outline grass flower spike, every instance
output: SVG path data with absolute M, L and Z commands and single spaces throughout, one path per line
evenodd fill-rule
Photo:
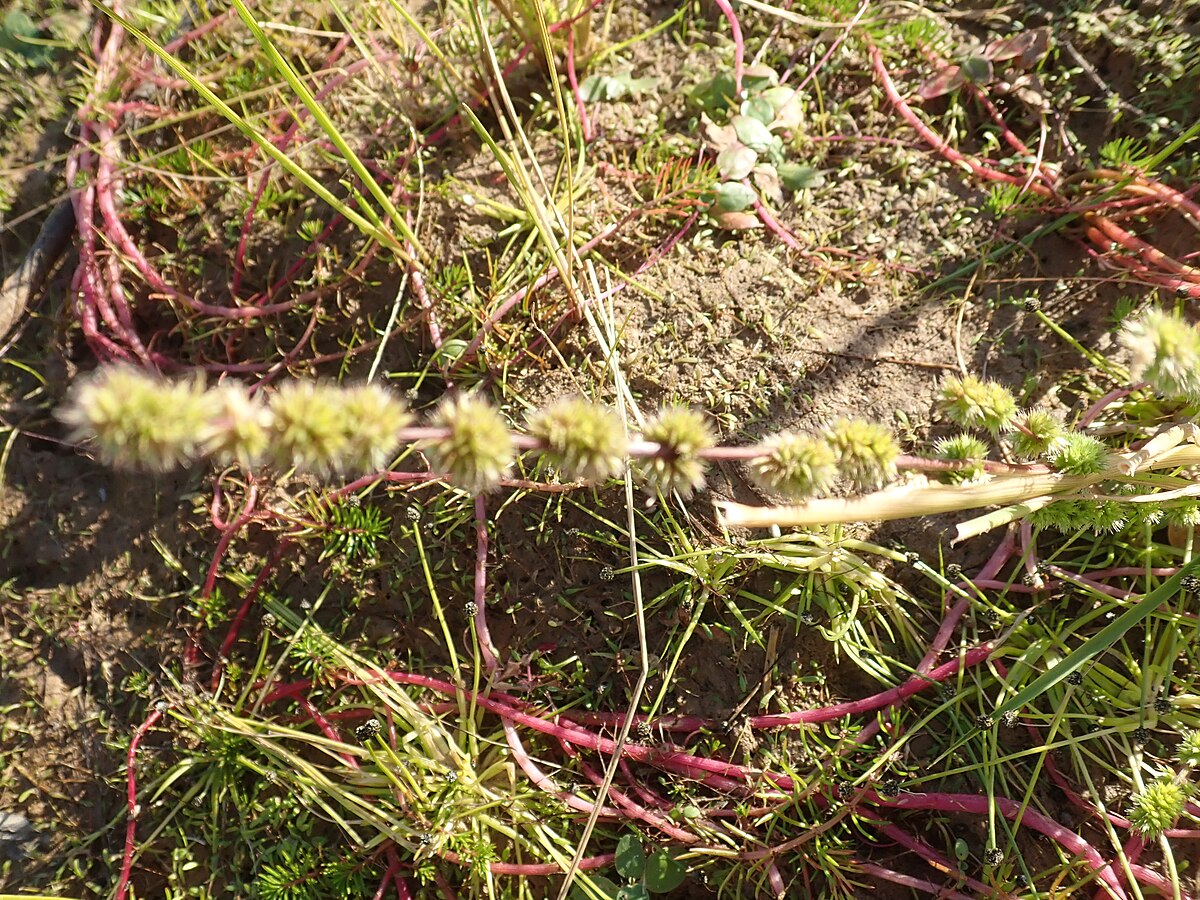
M 828 426 L 825 433 L 828 443 L 836 455 L 840 473 L 858 490 L 879 487 L 896 476 L 895 460 L 900 450 L 891 432 L 884 426 L 863 420 L 842 418 Z
M 665 494 L 676 491 L 686 498 L 704 484 L 705 463 L 697 455 L 699 451 L 711 447 L 715 442 L 715 437 L 703 413 L 682 406 L 669 406 L 660 411 L 654 419 L 647 423 L 643 437 L 662 446 L 660 452 L 642 461 L 641 472 L 647 482 Z
M 447 437 L 429 443 L 426 450 L 435 471 L 444 474 L 451 484 L 473 494 L 484 493 L 497 486 L 510 469 L 515 455 L 514 445 L 503 416 L 486 401 L 474 395 L 464 395 L 442 401 L 432 424 L 449 430 Z
M 935 446 L 935 452 L 940 459 L 951 461 L 970 461 L 974 464 L 959 470 L 946 473 L 947 479 L 954 484 L 970 481 L 983 473 L 982 461 L 986 459 L 988 454 L 988 447 L 981 439 L 969 434 L 961 433 L 957 435 L 939 440 Z
M 1162 777 L 1147 785 L 1142 793 L 1134 797 L 1128 815 L 1134 829 L 1145 838 L 1157 837 L 1173 825 L 1183 812 L 1188 799 L 1188 792 L 1184 785 L 1169 777 Z
M 1056 441 L 1048 450 L 1047 456 L 1052 466 L 1058 471 L 1071 475 L 1091 475 L 1101 473 L 1107 465 L 1108 447 L 1094 437 L 1072 431 Z
M 378 471 L 387 465 L 398 444 L 401 432 L 411 421 L 412 417 L 403 401 L 388 388 L 375 384 L 359 384 L 342 389 L 344 412 L 348 420 L 348 444 L 346 457 L 347 467 L 354 471 L 363 472 Z
M 1050 449 L 1065 433 L 1065 429 L 1061 421 L 1049 412 L 1035 410 L 1027 413 L 1016 422 L 1017 429 L 1012 438 L 1013 451 L 1019 458 L 1029 460 L 1036 459 L 1047 453 Z
M 603 481 L 619 473 L 623 468 L 626 446 L 623 423 L 617 413 L 607 407 L 593 404 L 581 397 L 561 399 L 534 413 L 529 420 L 529 433 L 546 443 L 545 455 L 552 464 L 559 467 L 568 477 L 597 482 Z
M 1184 733 L 1175 750 L 1175 758 L 1182 765 L 1190 769 L 1200 768 L 1200 730 L 1192 730 Z
M 196 454 L 213 409 L 213 403 L 199 379 L 168 381 L 158 375 L 127 365 L 107 366 L 74 385 L 60 418 L 73 429 L 75 440 L 90 439 L 100 459 L 115 466 L 161 472 L 172 470 Z
M 1200 330 L 1177 314 L 1152 309 L 1127 322 L 1121 332 L 1119 341 L 1132 352 L 1131 373 L 1134 380 L 1149 382 L 1157 392 L 1169 397 L 1184 397 L 1190 399 L 1200 399 Z
M 944 381 L 942 388 L 942 408 L 950 419 L 962 427 L 984 429 L 994 434 L 1009 430 L 1017 412 L 1016 400 L 1008 389 L 995 382 L 982 380 L 969 374 L 963 378 L 949 377 Z
M 342 389 L 332 384 L 307 381 L 285 383 L 270 400 L 271 422 L 271 449 L 276 464 L 282 467 L 294 467 L 300 470 L 321 473 L 346 469 L 351 445 L 350 434 L 354 424 L 348 416 Z
M 224 382 L 211 392 L 212 409 L 203 438 L 203 449 L 221 465 L 237 464 L 244 469 L 251 469 L 268 455 L 272 436 L 271 428 L 273 419 L 270 409 L 259 399 L 251 397 L 245 387 L 235 382 Z
M 803 499 L 825 491 L 833 482 L 837 475 L 836 454 L 827 442 L 808 435 L 792 433 L 780 433 L 769 438 L 761 445 L 765 454 L 750 463 L 751 474 L 762 487 L 792 499 Z

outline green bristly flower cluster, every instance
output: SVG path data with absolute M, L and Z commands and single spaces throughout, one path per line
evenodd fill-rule
M 579 397 L 563 398 L 529 415 L 527 437 L 515 436 L 503 414 L 478 394 L 445 397 L 425 428 L 410 428 L 414 419 L 398 396 L 386 387 L 369 384 L 341 386 L 330 383 L 302 381 L 285 383 L 273 392 L 257 392 L 227 381 L 209 390 L 196 378 L 175 381 L 122 364 L 100 370 L 77 385 L 59 416 L 73 428 L 76 440 L 88 440 L 105 463 L 158 472 L 206 459 L 247 468 L 265 464 L 280 470 L 294 469 L 322 474 L 376 472 L 388 464 L 402 444 L 413 443 L 425 452 L 435 475 L 474 495 L 491 490 L 509 476 L 521 449 L 538 451 L 567 478 L 598 483 L 623 473 L 628 456 L 640 480 L 654 490 L 688 497 L 701 487 L 717 438 L 704 412 L 680 406 L 665 406 L 647 422 L 639 440 L 631 444 L 624 422 L 614 410 Z M 765 488 L 798 500 L 826 492 L 840 476 L 860 490 L 880 486 L 895 477 L 899 448 L 891 434 L 879 424 L 840 418 L 815 435 L 779 434 L 735 457 L 747 461 L 753 475 Z

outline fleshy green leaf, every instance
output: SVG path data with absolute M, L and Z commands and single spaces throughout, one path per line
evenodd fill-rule
M 635 97 L 653 88 L 658 83 L 654 77 L 634 78 L 632 73 L 626 72 L 612 75 L 593 75 L 584 79 L 580 86 L 580 91 L 585 102 L 590 103 L 613 101 L 630 96 Z
M 644 848 L 638 836 L 634 834 L 625 834 L 618 841 L 615 856 L 615 866 L 619 874 L 626 878 L 639 879 L 643 876 L 646 864 Z
M 768 127 L 775 118 L 775 109 L 772 104 L 762 97 L 755 97 L 743 102 L 741 109 L 741 114 L 756 119 Z
M 727 181 L 718 186 L 715 205 L 718 212 L 738 212 L 753 206 L 756 196 L 753 189 L 737 181 Z
M 684 880 L 686 876 L 686 870 L 683 864 L 676 860 L 668 850 L 660 850 L 650 855 L 646 862 L 645 879 L 645 886 L 652 893 L 667 893 L 678 887 Z
M 756 151 L 765 151 L 771 145 L 773 137 L 766 124 L 758 119 L 744 114 L 731 118 L 731 124 L 734 128 L 739 140 L 748 147 Z
M 621 888 L 617 895 L 617 900 L 648 900 L 649 894 L 646 887 L 642 884 L 636 884 Z
M 807 165 L 791 162 L 787 162 L 778 166 L 777 171 L 784 186 L 793 191 L 819 187 L 824 183 L 824 176 L 816 169 Z
M 719 154 L 717 158 L 718 171 L 722 178 L 734 181 L 739 181 L 749 175 L 757 163 L 758 157 L 755 151 L 743 145 L 737 145 L 726 149 Z

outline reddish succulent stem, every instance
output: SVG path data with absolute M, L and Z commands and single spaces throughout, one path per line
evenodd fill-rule
M 589 144 L 594 138 L 594 134 L 577 77 L 575 61 L 575 29 L 570 27 L 567 31 L 567 46 L 565 60 L 568 81 L 571 88 L 580 122 L 584 141 Z
M 745 48 L 743 36 L 739 21 L 730 0 L 715 0 L 715 4 L 729 23 L 734 44 L 734 67 L 735 101 L 740 102 L 742 98 L 744 69 Z
M 999 813 L 1011 821 L 1016 820 L 1055 841 L 1065 850 L 1085 861 L 1103 885 L 1119 900 L 1127 900 L 1127 896 L 1113 868 L 1092 845 L 1077 834 L 1034 809 L 1005 797 L 993 797 L 992 802 Z M 989 797 L 981 795 L 942 793 L 906 794 L 891 800 L 875 795 L 873 803 L 883 808 L 921 810 L 962 813 L 979 816 L 989 814 Z
M 474 576 L 474 595 L 475 613 L 473 617 L 473 623 L 484 667 L 490 679 L 496 675 L 498 668 L 497 653 L 488 628 L 486 605 L 486 570 L 489 546 L 488 539 L 486 502 L 482 494 L 475 497 L 474 509 L 475 517 L 476 549 Z
M 925 842 L 909 834 L 895 824 L 882 824 L 878 829 L 881 834 L 898 844 L 915 853 L 935 868 L 950 873 L 957 883 L 964 884 L 974 889 L 982 895 L 990 895 L 994 893 L 988 886 L 962 872 L 960 866 Z M 1000 897 L 1010 897 L 1008 893 L 1000 893 Z
M 951 900 L 976 900 L 973 897 L 917 877 L 900 873 L 883 866 L 858 860 L 855 866 L 861 872 L 883 880 L 935 895 L 940 900 L 944 898 Z
M 129 815 L 126 830 L 122 864 L 115 893 L 116 900 L 126 900 L 135 849 L 136 825 L 140 810 L 137 800 L 136 757 L 138 747 L 148 731 L 156 725 L 163 716 L 167 708 L 165 705 L 156 705 L 150 714 L 136 730 L 131 740 L 126 759 L 127 771 L 127 804 Z

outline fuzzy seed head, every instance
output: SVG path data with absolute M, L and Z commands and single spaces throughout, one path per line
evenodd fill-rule
M 1018 429 L 1012 436 L 1013 449 L 1018 458 L 1029 460 L 1037 459 L 1046 453 L 1065 433 L 1065 429 L 1061 421 L 1049 412 L 1034 410 L 1026 413 L 1018 421 L 1025 431 Z
M 1200 731 L 1192 730 L 1183 734 L 1182 738 L 1176 748 L 1175 757 L 1180 764 L 1190 769 L 1200 768 Z
M 381 470 L 389 463 L 399 442 L 400 432 L 413 420 L 403 400 L 392 391 L 381 385 L 369 383 L 342 388 L 344 411 L 351 428 L 347 435 L 348 443 L 344 466 L 351 471 L 368 472 Z
M 709 448 L 715 443 L 715 437 L 705 417 L 701 412 L 680 406 L 668 406 L 661 410 L 655 418 L 647 423 L 643 435 L 645 439 L 661 445 L 661 452 L 642 460 L 639 467 L 642 476 L 648 484 L 665 494 L 676 491 L 686 498 L 704 484 L 705 463 L 698 455 L 699 451 Z
M 293 467 L 301 471 L 326 473 L 345 469 L 350 445 L 350 434 L 355 424 L 347 415 L 343 390 L 332 384 L 309 381 L 295 381 L 283 384 L 270 399 L 271 425 L 271 449 L 275 464 L 282 468 Z
M 1093 533 L 1102 535 L 1107 534 L 1115 534 L 1123 530 L 1130 521 L 1128 509 L 1132 504 L 1126 504 L 1113 501 L 1084 501 L 1089 515 L 1089 526 Z
M 1147 785 L 1144 791 L 1133 799 L 1128 815 L 1134 829 L 1145 838 L 1155 838 L 1172 826 L 1182 813 L 1188 800 L 1188 792 L 1183 785 L 1168 776 L 1164 776 Z
M 753 460 L 750 465 L 751 474 L 762 487 L 791 499 L 804 499 L 829 489 L 837 474 L 837 455 L 827 442 L 809 435 L 793 433 L 781 433 L 770 437 L 761 444 L 763 455 Z
M 1167 506 L 1164 511 L 1168 523 L 1181 527 L 1194 527 L 1200 524 L 1200 501 L 1190 500 L 1184 500 Z
M 1108 463 L 1108 448 L 1100 441 L 1092 436 L 1076 432 L 1072 432 L 1065 435 L 1050 447 L 1047 454 L 1048 461 L 1057 471 L 1070 475 L 1093 475 L 1104 471 Z
M 969 434 L 961 433 L 950 437 L 941 439 L 935 443 L 935 453 L 938 458 L 950 461 L 970 461 L 974 464 L 959 470 L 944 473 L 947 480 L 952 483 L 968 482 L 983 474 L 982 461 L 987 458 L 989 448 L 981 439 Z
M 621 472 L 624 464 L 626 442 L 622 418 L 609 407 L 594 404 L 581 397 L 560 399 L 531 415 L 528 427 L 530 434 L 546 443 L 544 455 L 548 461 L 572 478 L 580 478 L 594 482 L 601 482 Z
M 442 401 L 432 424 L 449 429 L 448 437 L 430 443 L 426 450 L 435 471 L 444 474 L 448 482 L 472 494 L 482 494 L 496 487 L 509 471 L 515 456 L 514 445 L 503 416 L 485 400 L 475 395 L 463 395 Z
M 895 460 L 899 453 L 899 448 L 891 432 L 882 425 L 862 420 L 842 418 L 830 424 L 825 431 L 825 438 L 837 457 L 839 471 L 858 491 L 879 487 L 896 476 Z
M 984 429 L 994 434 L 1009 430 L 1017 412 L 1017 402 L 1009 390 L 996 382 L 982 380 L 974 376 L 969 375 L 963 378 L 949 377 L 942 384 L 942 409 L 951 420 L 963 427 Z
M 1132 352 L 1131 375 L 1135 381 L 1145 381 L 1151 384 L 1157 392 L 1165 396 L 1200 399 L 1200 330 L 1175 313 L 1152 309 L 1126 322 L 1119 337 L 1120 342 Z
M 1085 502 L 1076 500 L 1060 500 L 1032 512 L 1029 517 L 1031 524 L 1040 529 L 1050 528 L 1065 534 L 1072 534 L 1088 527 L 1090 522 L 1089 511 Z
M 75 383 L 58 417 L 72 428 L 73 440 L 90 440 L 100 459 L 113 466 L 166 473 L 198 455 L 206 424 L 211 418 L 213 405 L 200 380 L 195 378 L 171 381 L 129 365 L 121 364 L 104 367 Z
M 224 382 L 211 391 L 212 415 L 206 425 L 203 441 L 204 450 L 221 465 L 235 464 L 248 471 L 264 459 L 269 452 L 272 433 L 272 413 L 265 403 L 249 394 L 245 387 L 233 382 Z

